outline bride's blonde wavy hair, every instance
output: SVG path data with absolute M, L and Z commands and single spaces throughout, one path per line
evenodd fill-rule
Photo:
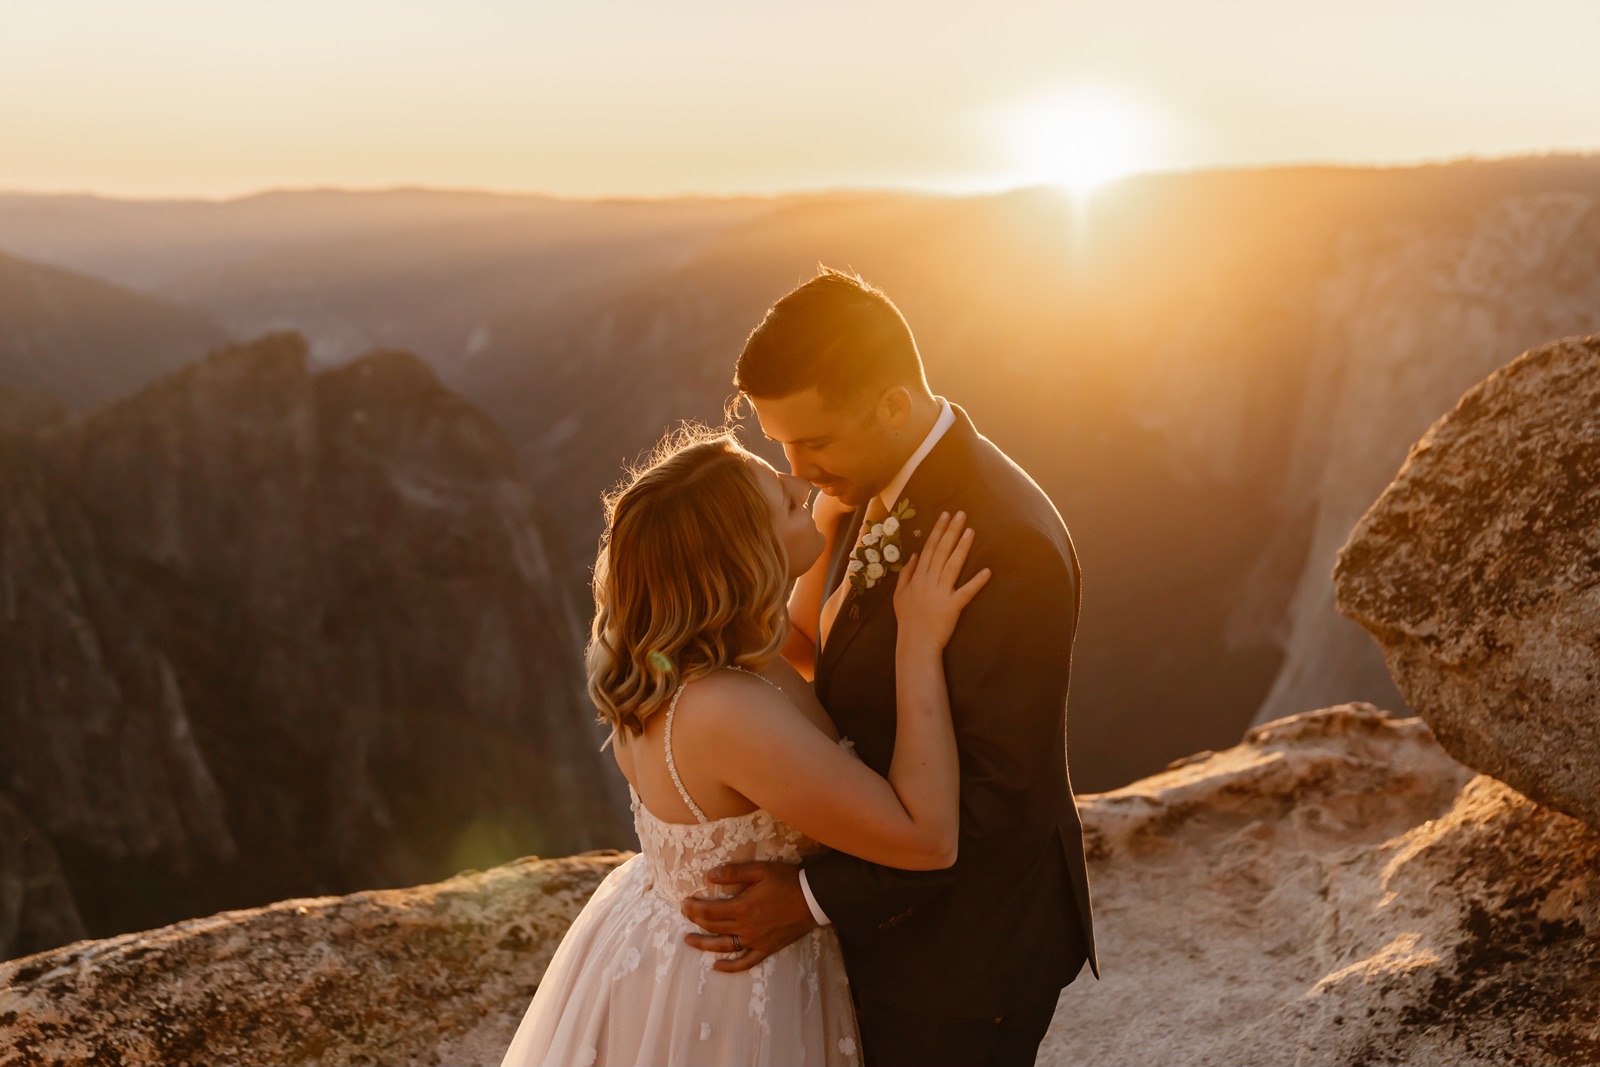
M 677 686 L 732 664 L 755 667 L 779 652 L 787 636 L 788 561 L 785 548 L 773 525 L 769 505 L 748 462 L 749 453 L 729 434 L 693 424 L 669 435 L 656 446 L 647 462 L 604 498 L 607 524 L 593 574 L 595 612 L 587 654 L 587 688 L 604 724 L 633 733 L 642 732 L 645 720 L 668 702 Z

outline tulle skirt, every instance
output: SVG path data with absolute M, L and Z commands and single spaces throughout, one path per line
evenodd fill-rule
M 861 1061 L 855 1017 L 838 940 L 830 928 L 818 929 L 748 971 L 728 975 L 711 969 L 718 957 L 686 945 L 683 936 L 696 931 L 673 902 L 655 891 L 644 856 L 636 856 L 615 869 L 602 883 L 561 942 L 505 1056 L 501 1067 L 634 1065 L 664 1067 L 856 1065 Z

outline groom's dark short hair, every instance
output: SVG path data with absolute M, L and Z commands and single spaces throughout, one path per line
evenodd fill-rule
M 922 364 L 911 331 L 897 307 L 883 292 L 856 275 L 823 266 L 816 276 L 778 300 L 749 336 L 737 362 L 734 383 L 743 395 L 759 398 L 780 398 L 814 386 L 828 400 L 842 399 L 862 391 L 894 384 L 924 381 Z

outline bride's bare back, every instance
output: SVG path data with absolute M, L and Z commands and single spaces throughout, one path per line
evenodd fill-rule
M 753 812 L 759 806 L 728 785 L 720 766 L 727 756 L 705 727 L 701 713 L 707 702 L 739 702 L 755 691 L 760 699 L 767 696 L 751 687 L 768 688 L 760 680 L 720 671 L 685 688 L 674 717 L 672 753 L 681 782 L 705 814 L 713 820 Z M 612 749 L 619 768 L 648 810 L 666 822 L 689 823 L 696 821 L 671 779 L 664 752 L 665 715 L 650 717 L 641 735 L 618 734 Z M 789 712 L 832 742 L 838 742 L 838 732 L 805 679 L 786 661 L 775 656 L 757 672 L 789 703 Z M 783 714 L 776 702 L 766 700 L 768 713 Z

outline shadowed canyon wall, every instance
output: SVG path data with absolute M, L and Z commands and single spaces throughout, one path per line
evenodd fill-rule
M 115 405 L 74 420 L 0 434 L 0 792 L 49 843 L 91 934 L 148 927 L 174 918 L 295 895 L 414 883 L 522 851 L 560 854 L 627 840 L 626 805 L 573 677 L 584 622 L 556 578 L 566 567 L 544 542 L 537 508 L 496 425 L 446 389 L 414 356 L 379 352 L 320 375 L 308 372 L 305 343 L 290 334 L 217 353 Z

